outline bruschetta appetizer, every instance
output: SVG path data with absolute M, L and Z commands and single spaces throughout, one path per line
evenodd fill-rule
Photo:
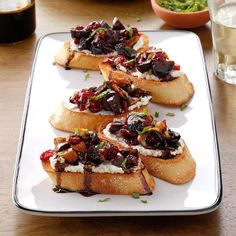
M 165 52 L 160 49 L 150 48 L 146 51 L 135 54 L 129 47 L 124 46 L 122 51 L 122 48 L 118 51 L 119 55 L 107 57 L 100 65 L 100 68 L 105 79 L 123 78 L 123 77 L 131 79 L 136 86 L 149 91 L 152 96 L 152 101 L 160 104 L 172 106 L 179 106 L 189 101 L 192 97 L 194 93 L 194 88 L 192 84 L 188 79 L 186 75 L 175 62 L 170 60 Z
M 195 162 L 190 153 L 186 144 L 179 133 L 173 131 L 167 127 L 166 121 L 162 121 L 155 123 L 152 116 L 141 113 L 130 113 L 126 118 L 114 119 L 113 121 L 102 124 L 99 129 L 99 136 L 100 138 L 108 141 L 122 149 L 131 148 L 138 151 L 141 158 L 145 166 L 150 174 L 156 177 L 174 184 L 182 184 L 188 182 L 195 176 L 196 168 Z
M 97 21 L 92 22 L 86 26 L 78 26 L 72 29 L 71 30 L 71 40 L 66 41 L 58 52 L 55 57 L 55 62 L 60 65 L 66 68 L 66 69 L 75 68 L 94 70 L 99 70 L 98 64 L 103 61 L 104 58 L 109 55 L 116 55 L 116 51 L 119 50 L 120 44 L 132 47 L 132 49 L 139 51 L 143 50 L 148 47 L 149 41 L 147 36 L 139 32 L 137 28 L 131 27 L 125 27 L 120 21 L 116 16 L 111 27 L 105 21 L 95 22 Z
M 54 149 L 43 152 L 40 157 L 43 168 L 47 173 L 55 186 L 59 189 L 70 191 L 85 193 L 121 194 L 122 195 L 132 195 L 132 193 L 138 193 L 144 195 L 151 195 L 155 185 L 153 177 L 149 175 L 141 160 L 138 156 L 137 151 L 120 150 L 115 146 L 105 141 L 101 141 L 98 137 L 96 133 L 85 130 L 79 130 L 78 134 L 73 134 L 66 138 L 62 137 L 58 137 L 54 139 L 55 148 Z
M 127 115 L 131 111 L 141 111 L 145 110 L 151 98 L 148 92 L 141 89 L 135 87 L 129 79 L 123 80 L 112 81 L 108 81 L 104 82 L 102 86 L 96 87 L 92 87 L 87 89 L 83 89 L 75 92 L 66 102 L 61 103 L 54 113 L 50 116 L 49 121 L 54 128 L 61 130 L 70 132 L 74 132 L 75 128 L 86 128 L 90 130 L 95 130 L 99 124 L 107 121 L 111 121 L 115 118 L 119 118 Z

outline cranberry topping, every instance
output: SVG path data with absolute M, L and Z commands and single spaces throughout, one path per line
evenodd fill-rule
M 131 151 L 119 151 L 118 147 L 111 144 L 106 141 L 102 142 L 98 137 L 96 133 L 91 131 L 81 130 L 79 134 L 75 134 L 71 135 L 67 138 L 58 137 L 56 139 L 55 150 L 48 150 L 44 152 L 39 156 L 42 161 L 48 161 L 51 157 L 55 155 L 55 171 L 62 172 L 69 165 L 77 165 L 80 163 L 84 163 L 84 168 L 88 171 L 92 171 L 93 166 L 97 166 L 103 163 L 111 163 L 130 172 L 131 170 L 130 168 L 138 165 L 138 154 Z M 63 158 L 63 162 L 61 159 L 57 159 L 58 157 Z M 128 164 L 124 165 L 124 162 Z
M 174 61 L 170 61 L 167 54 L 159 49 L 151 48 L 147 51 L 138 53 L 138 54 L 130 47 L 122 43 L 115 46 L 118 54 L 118 56 L 109 57 L 102 62 L 106 63 L 119 70 L 123 70 L 121 66 L 125 68 L 130 73 L 134 72 L 147 73 L 152 74 L 159 78 L 160 81 L 170 81 L 176 79 L 170 75 L 170 70 L 180 70 L 180 66 L 174 63 Z
M 87 89 L 83 89 L 70 97 L 70 102 L 77 105 L 80 111 L 88 109 L 92 112 L 96 113 L 102 110 L 110 111 L 116 115 L 123 113 L 128 112 L 128 108 L 132 103 L 131 102 L 134 97 L 137 98 L 144 97 L 150 95 L 145 91 L 138 88 L 131 89 L 131 81 L 130 84 L 120 81 L 113 82 L 115 81 L 107 81 L 102 86 L 98 87 L 94 87 Z
M 44 152 L 40 155 L 40 159 L 43 161 L 47 161 L 57 152 L 53 150 L 48 150 Z
M 140 35 L 136 28 L 125 28 L 124 26 L 116 16 L 111 27 L 109 24 L 103 20 L 99 22 L 97 21 L 92 22 L 85 27 L 81 26 L 77 26 L 76 28 L 71 29 L 71 36 L 74 41 L 75 45 L 77 45 L 79 50 L 88 50 L 95 54 L 108 54 L 116 50 L 116 45 L 122 43 L 131 46 L 136 43 L 136 37 Z

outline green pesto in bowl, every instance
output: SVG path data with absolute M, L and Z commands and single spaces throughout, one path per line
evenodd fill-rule
M 208 5 L 207 4 L 207 0 L 156 0 L 157 4 L 162 7 L 175 12 L 179 12 L 186 13 L 200 11 L 204 10 Z

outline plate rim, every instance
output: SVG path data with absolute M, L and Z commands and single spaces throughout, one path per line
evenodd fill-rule
M 21 158 L 22 151 L 24 140 L 25 130 L 27 122 L 28 112 L 29 108 L 31 91 L 33 82 L 35 67 L 37 60 L 38 53 L 41 44 L 44 39 L 49 36 L 61 34 L 68 34 L 70 31 L 60 32 L 54 32 L 48 33 L 40 37 L 37 42 L 34 52 L 33 57 L 33 61 L 28 82 L 26 91 L 23 111 L 20 130 L 19 139 L 17 149 L 14 171 L 13 177 L 12 192 L 12 200 L 14 205 L 22 211 L 33 215 L 52 216 L 64 216 L 68 217 L 87 216 L 151 216 L 170 216 L 195 215 L 199 215 L 209 213 L 215 210 L 219 207 L 222 200 L 223 193 L 222 176 L 220 156 L 217 131 L 215 121 L 214 112 L 213 114 L 212 98 L 209 79 L 207 71 L 206 63 L 202 48 L 200 39 L 197 34 L 189 31 L 183 30 L 143 30 L 140 32 L 166 32 L 179 33 L 192 34 L 196 38 L 202 61 L 204 73 L 209 106 L 210 110 L 211 122 L 213 133 L 215 154 L 216 168 L 218 180 L 218 194 L 216 199 L 214 203 L 207 207 L 202 207 L 197 209 L 181 210 L 163 210 L 133 211 L 135 210 L 127 211 L 117 211 L 113 210 L 97 211 L 56 211 L 38 210 L 23 206 L 19 201 L 17 195 L 17 185 L 19 173 Z

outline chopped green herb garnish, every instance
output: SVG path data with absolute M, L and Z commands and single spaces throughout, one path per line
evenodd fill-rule
M 79 133 L 79 128 L 75 128 L 74 133 L 77 134 Z
M 99 199 L 98 202 L 105 202 L 110 201 L 110 198 L 101 198 L 103 199 Z
M 151 128 L 153 127 L 151 126 L 146 126 L 146 128 L 145 126 L 141 132 L 139 130 L 138 133 L 140 135 L 141 135 L 145 133 Z
M 130 60 L 123 63 L 125 64 L 134 64 L 135 60 L 136 59 L 132 59 Z
M 140 194 L 135 192 L 133 193 L 132 194 L 132 198 L 137 199 L 141 198 L 140 197 Z
M 165 116 L 174 117 L 175 115 L 175 113 L 169 112 L 165 114 L 167 115 Z
M 84 79 L 87 80 L 90 76 L 89 72 L 88 74 L 87 72 L 84 76 Z
M 155 112 L 154 116 L 156 117 L 154 118 L 158 118 L 159 116 L 159 112 Z
M 110 91 L 106 90 L 104 91 L 98 95 L 96 96 L 91 97 L 96 101 L 104 97 L 104 96 Z
M 147 58 L 147 59 L 151 60 L 149 59 L 152 59 L 153 55 L 153 53 L 150 53 Z
M 124 170 L 126 167 L 126 163 L 127 159 L 126 157 L 122 163 L 121 162 L 121 166 Z
M 141 199 L 140 201 L 145 204 L 147 204 L 147 200 L 145 200 Z
M 96 29 L 91 33 L 90 37 L 94 36 L 96 33 L 100 33 L 106 30 L 106 28 L 100 27 Z
M 138 16 L 136 19 L 137 22 L 140 22 L 141 20 L 140 16 L 139 18 Z
M 100 142 L 97 146 L 96 144 L 96 149 L 99 150 L 103 148 L 107 143 L 107 141 L 102 141 L 104 142 Z
M 181 112 L 182 111 L 186 108 L 187 108 L 187 104 L 182 104 L 180 107 Z
M 147 115 L 148 113 L 148 109 L 146 107 L 143 111 L 144 115 Z
M 130 27 L 128 27 L 127 30 L 129 34 L 129 37 L 132 37 L 133 35 L 133 29 Z

